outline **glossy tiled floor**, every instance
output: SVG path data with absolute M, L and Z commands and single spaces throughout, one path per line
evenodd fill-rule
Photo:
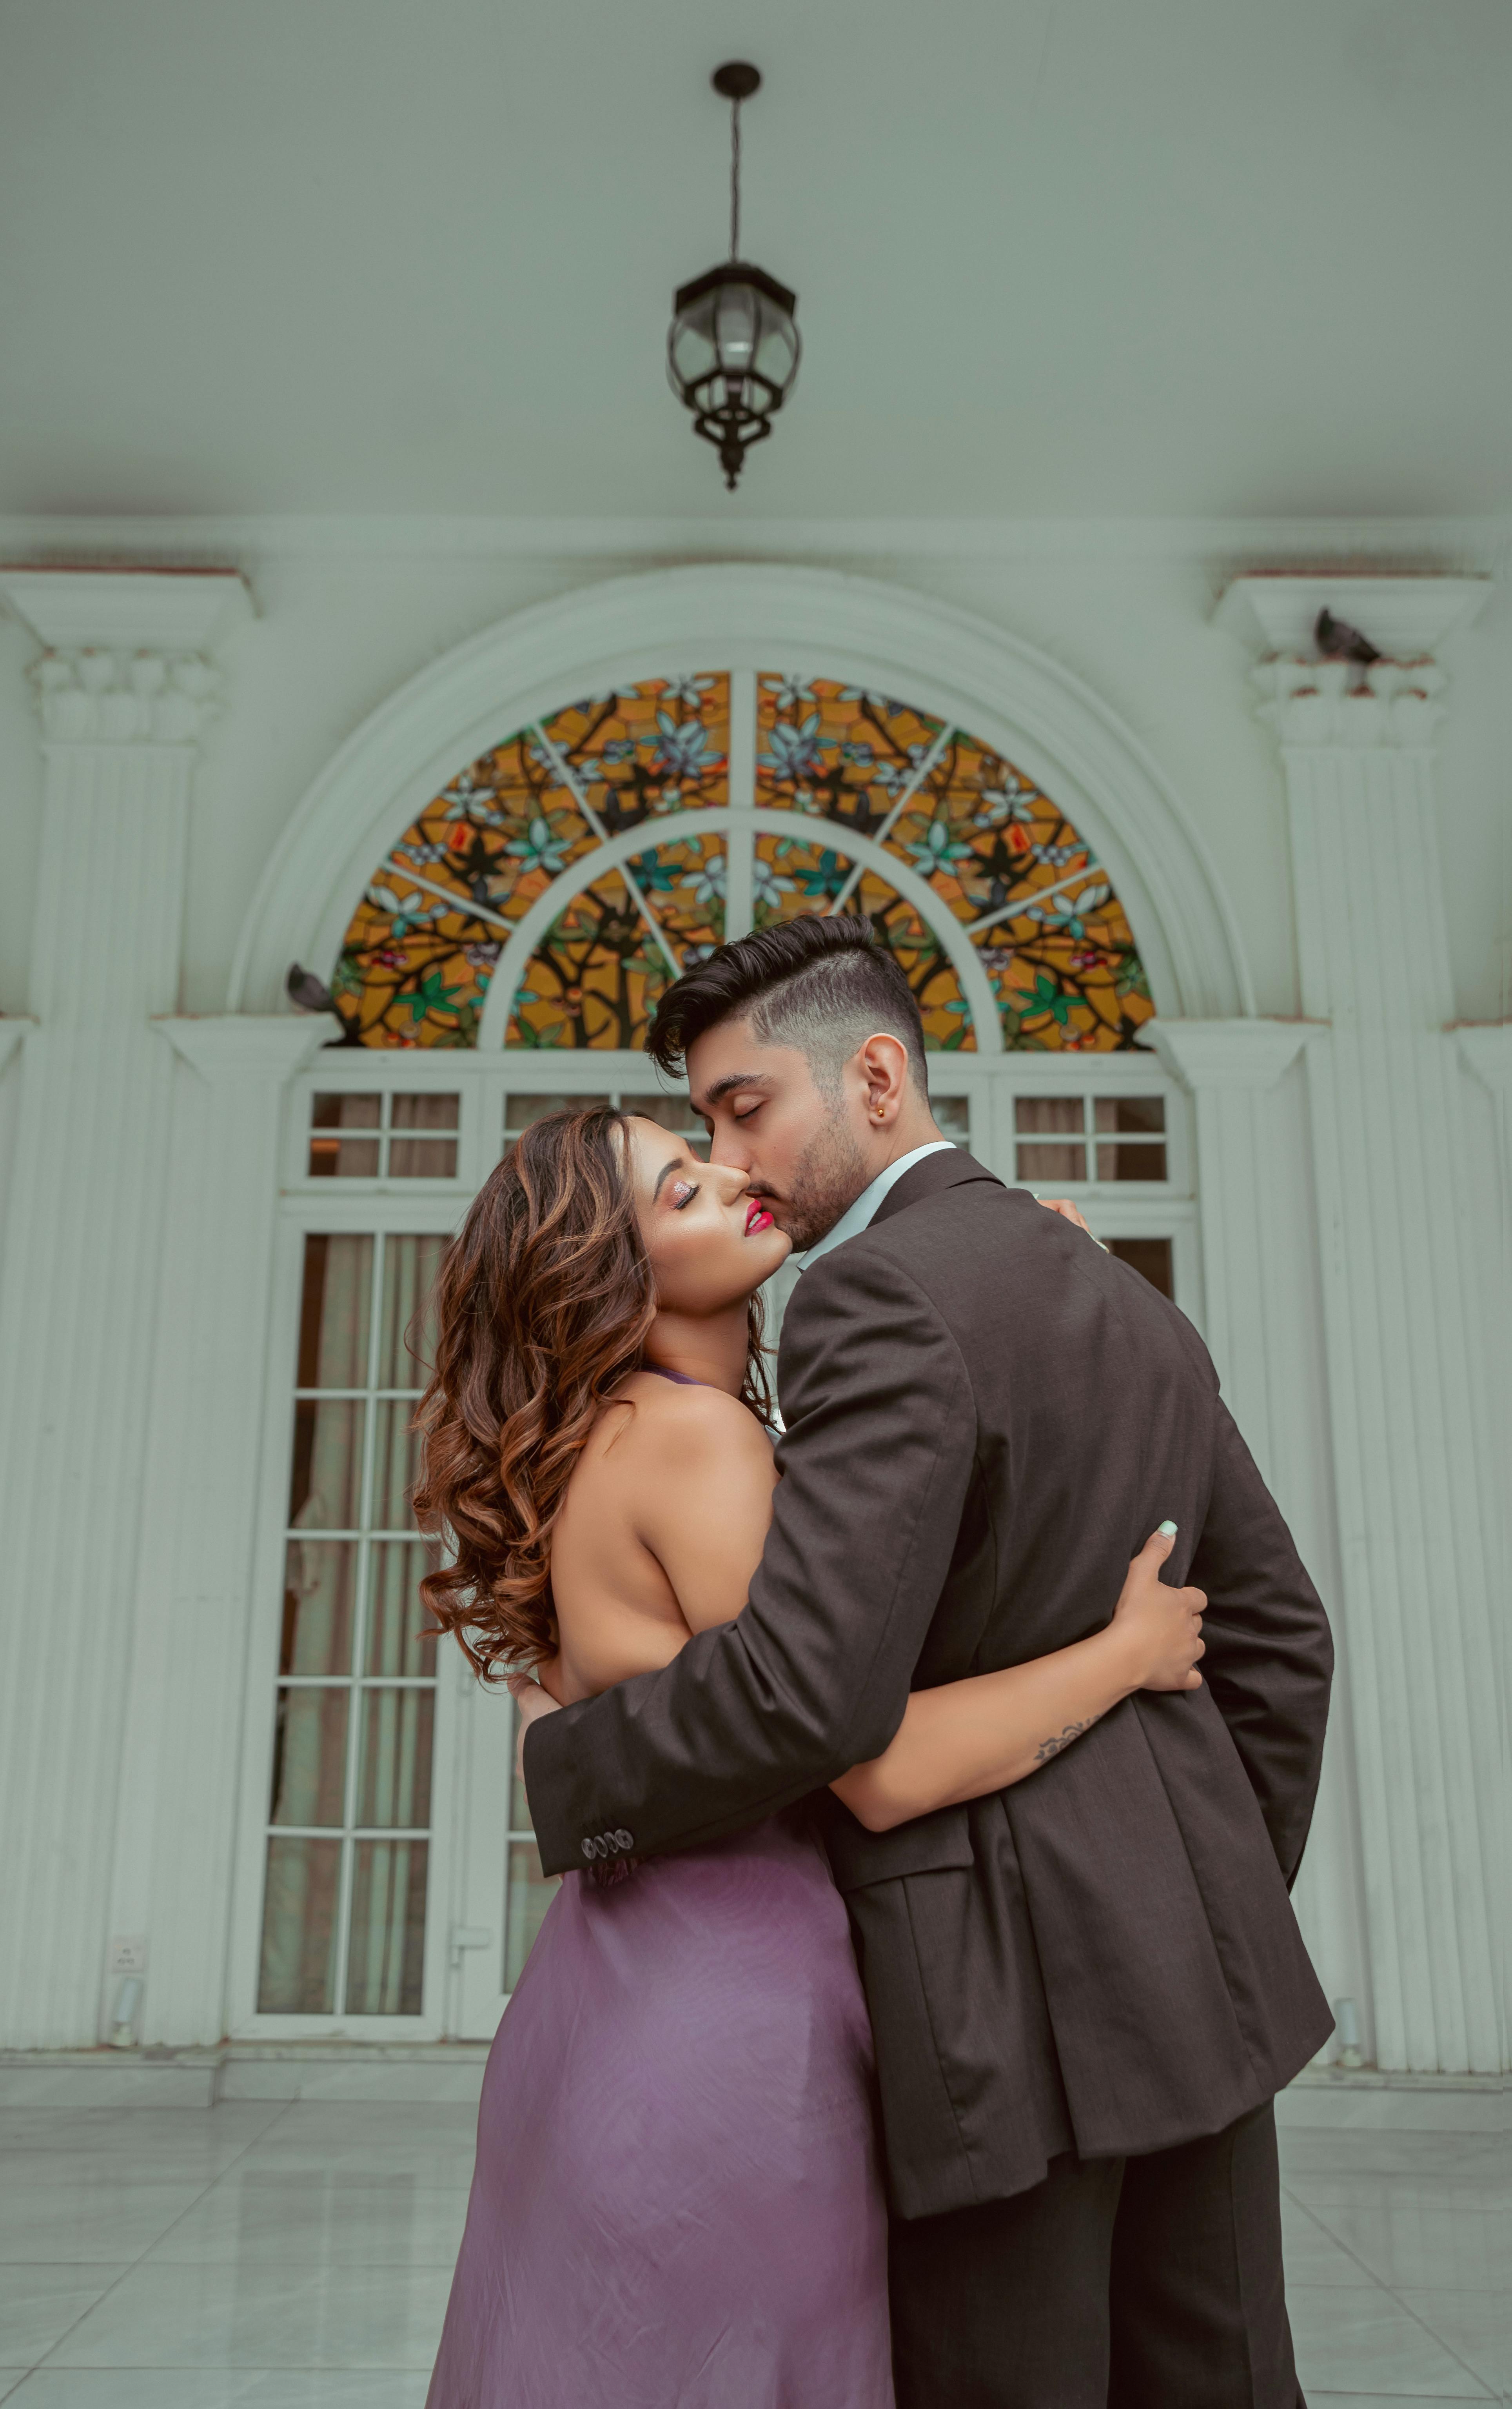
M 0 2110 L 0 2399 L 25 2409 L 421 2409 L 463 2217 L 472 2153 L 473 2110 L 461 2106 L 243 2103 L 209 2110 Z M 1512 2172 L 1507 2142 L 1476 2133 L 1308 2130 L 1283 2133 L 1289 2290 L 1299 2357 L 1311 2407 L 1505 2399 L 1512 2325 Z

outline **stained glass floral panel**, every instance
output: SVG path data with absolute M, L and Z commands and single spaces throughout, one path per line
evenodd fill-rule
M 757 682 L 756 804 L 765 809 L 790 809 L 833 818 L 863 835 L 875 835 L 927 760 L 942 731 L 941 722 L 894 699 L 829 680 L 761 675 Z
M 384 1047 L 474 1046 L 488 986 L 509 931 L 556 876 L 607 836 L 675 810 L 721 804 L 727 796 L 728 680 L 712 677 L 659 679 L 576 701 L 482 755 L 433 800 L 382 862 L 353 917 L 330 984 L 350 1042 Z
M 1093 849 L 1053 801 L 1011 764 L 973 739 L 955 730 L 927 779 L 886 839 L 955 916 L 969 924 L 998 999 L 1007 1046 L 1030 1050 L 1099 1051 L 1128 1049 L 1154 1007 L 1126 916 Z
M 657 1003 L 673 973 L 622 873 L 612 870 L 567 905 L 532 959 L 515 995 L 506 1044 L 535 1048 L 639 1049 Z M 680 966 L 702 958 L 723 940 L 726 861 L 722 839 L 710 835 L 664 840 L 626 866 Z
M 955 966 L 915 908 L 877 873 L 866 871 L 852 900 L 852 908 L 871 917 L 873 929 L 900 964 L 919 1004 L 928 1047 L 939 1051 L 975 1050 L 975 1035 Z M 827 907 L 848 878 L 852 864 L 826 844 L 821 833 L 798 826 L 791 837 L 763 830 L 756 838 L 755 866 L 755 925 L 758 929 Z

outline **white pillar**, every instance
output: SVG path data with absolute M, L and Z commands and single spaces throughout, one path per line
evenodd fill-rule
M 1502 1788 L 1489 1576 L 1491 1469 L 1486 1385 L 1458 1198 L 1464 1184 L 1452 991 L 1433 797 L 1433 737 L 1445 679 L 1428 652 L 1477 605 L 1483 581 L 1248 578 L 1229 590 L 1221 615 L 1260 632 L 1274 650 L 1259 673 L 1286 764 L 1303 1011 L 1330 1031 L 1307 1048 L 1307 1078 L 1341 1562 L 1345 1651 L 1356 1754 L 1377 2061 L 1419 2070 L 1495 2070 L 1503 2061 L 1492 1862 Z M 1301 656 L 1322 606 L 1403 656 L 1366 667 Z
M 1276 1464 L 1285 1457 L 1284 1422 L 1293 1405 L 1279 1390 L 1273 1363 L 1274 1344 L 1290 1312 L 1289 1266 L 1279 1257 L 1274 1176 L 1276 1144 L 1270 1106 L 1271 1093 L 1307 1039 L 1306 1025 L 1261 1019 L 1196 1022 L 1158 1019 L 1149 1029 L 1148 1039 L 1166 1070 L 1194 1096 L 1206 1337 L 1232 1412 L 1267 1481 L 1274 1483 Z
M 1336 1608 L 1339 1585 L 1337 1536 L 1330 1466 L 1328 1383 L 1322 1346 L 1306 1100 L 1298 1057 L 1325 1031 L 1318 1024 L 1257 1019 L 1197 1022 L 1158 1019 L 1148 1036 L 1163 1065 L 1193 1096 L 1206 1337 L 1230 1406 L 1325 1599 Z M 1353 1998 L 1370 2025 L 1372 1998 L 1345 1634 L 1335 1629 L 1340 1661 L 1318 1805 L 1294 1901 L 1310 1953 L 1330 1998 Z
M 96 2034 L 139 1522 L 140 1493 L 166 1188 L 172 1055 L 149 1024 L 178 1003 L 189 809 L 198 738 L 220 685 L 204 649 L 247 598 L 234 574 L 0 572 L 0 588 L 46 647 L 33 672 L 41 709 L 46 774 L 29 1009 L 36 1024 L 24 1040 L 15 1164 L 0 1273 L 0 1526 L 5 1532 L 0 1627 L 0 2041 L 23 2046 L 93 2043 Z
M 154 1028 L 181 1059 L 177 1070 L 157 1352 L 150 1392 L 142 1401 L 149 1435 L 142 1487 L 142 1526 L 108 1929 L 146 1942 L 146 1980 L 140 2037 L 144 2042 L 211 2043 L 223 2035 L 235 1823 L 269 1325 L 269 1300 L 283 1098 L 289 1079 L 340 1027 L 332 1017 L 162 1019 Z

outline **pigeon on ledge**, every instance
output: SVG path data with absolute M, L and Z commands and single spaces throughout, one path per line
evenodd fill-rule
M 1334 617 L 1325 606 L 1318 613 L 1314 629 L 1315 638 L 1320 656 L 1325 659 L 1342 659 L 1368 665 L 1381 658 L 1381 654 L 1361 632 L 1348 623 Z
M 286 991 L 297 1009 L 311 1014 L 333 1013 L 336 1009 L 331 991 L 317 976 L 295 962 L 290 965 L 286 977 Z

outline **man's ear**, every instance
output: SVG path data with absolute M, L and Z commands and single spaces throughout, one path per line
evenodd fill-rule
M 888 1032 L 877 1032 L 866 1040 L 856 1057 L 864 1087 L 866 1118 L 870 1126 L 881 1132 L 895 1123 L 904 1098 L 909 1072 L 908 1050 L 902 1042 Z

